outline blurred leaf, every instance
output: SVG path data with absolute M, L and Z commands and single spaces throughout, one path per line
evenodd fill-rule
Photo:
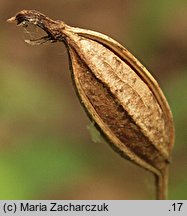
M 186 200 L 187 198 L 187 187 L 186 174 L 181 182 L 177 182 L 171 189 L 169 195 L 169 199 L 174 200 Z
M 169 79 L 167 83 L 165 83 L 165 89 L 167 89 L 168 99 L 169 97 L 169 103 L 171 107 L 173 113 L 175 126 L 176 134 L 176 141 L 175 148 L 180 149 L 178 148 L 183 148 L 185 144 L 184 140 L 187 140 L 187 115 L 186 117 L 187 103 L 186 87 L 187 79 L 187 72 L 186 74 L 187 69 L 182 70 L 184 71 L 178 71 L 177 75 L 172 78 Z
M 187 7 L 186 1 L 182 0 L 183 4 L 179 4 L 178 0 L 169 1 L 171 0 L 160 0 L 156 1 L 144 0 L 145 1 L 141 1 L 141 3 L 138 8 L 138 11 L 136 11 L 136 19 L 134 19 L 133 31 L 131 35 L 132 46 L 136 47 L 136 50 L 140 50 L 142 52 L 143 50 L 143 55 L 148 55 L 148 53 L 152 54 L 151 50 L 152 50 L 159 44 L 162 39 L 163 33 L 165 33 L 165 28 L 167 28 L 167 24 L 170 19 L 176 11 L 181 9 L 186 5 Z
M 10 65 L 8 66 L 0 64 L 1 75 L 0 80 L 0 112 L 1 126 L 5 132 L 1 138 L 1 147 L 7 147 L 0 150 L 0 169 L 1 173 L 0 180 L 0 199 L 31 199 L 35 197 L 39 194 L 46 191 L 51 190 L 57 185 L 61 185 L 65 187 L 73 182 L 78 180 L 82 173 L 86 172 L 87 168 L 82 157 L 80 157 L 81 152 L 74 147 L 74 141 L 70 140 L 67 136 L 63 138 L 57 133 L 55 127 L 52 131 L 50 124 L 51 118 L 58 119 L 63 107 L 68 106 L 67 100 L 61 98 L 57 88 L 46 83 L 33 76 L 31 72 L 22 70 L 19 68 L 15 68 Z M 39 118 L 44 120 L 38 122 Z M 2 141 L 7 141 L 3 144 Z
M 1 85 L 0 86 L 0 115 L 3 117 L 10 118 L 12 119 L 19 116 L 19 118 L 31 116 L 36 116 L 39 112 L 40 118 L 52 115 L 57 116 L 62 109 L 62 103 L 67 100 L 63 100 L 61 95 L 59 95 L 58 90 L 54 87 L 47 85 L 38 78 L 34 77 L 30 71 L 25 71 L 11 67 L 4 67 L 0 64 L 1 75 L 0 80 Z M 64 102 L 63 106 L 66 104 Z M 58 98 L 61 97 L 61 100 Z
M 84 160 L 80 155 L 80 151 L 72 147 L 72 141 L 68 140 L 59 140 L 56 138 L 49 136 L 45 136 L 41 137 L 35 136 L 37 137 L 27 137 L 27 139 L 19 141 L 19 145 L 17 145 L 9 151 L 3 152 L 0 153 L 0 168 L 1 172 L 0 185 L 0 199 L 32 199 L 42 192 L 48 191 L 52 189 L 56 185 L 60 185 L 64 187 L 64 189 L 67 185 L 71 185 L 73 181 L 74 183 L 76 177 L 76 183 L 81 177 L 82 173 L 86 173 L 88 169 L 85 165 Z

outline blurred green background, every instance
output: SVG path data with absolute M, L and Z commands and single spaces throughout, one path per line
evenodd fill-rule
M 186 113 L 187 107 L 187 0 L 159 0 L 155 1 L 145 0 L 110 0 L 106 1 L 98 0 L 58 0 L 54 1 L 34 0 L 26 1 L 18 0 L 14 1 L 0 0 L 0 113 L 0 199 L 154 199 L 154 180 L 152 174 L 118 156 L 104 141 L 97 141 L 97 136 L 77 98 L 72 85 L 68 64 L 68 58 L 64 45 L 59 43 L 53 44 L 46 43 L 42 46 L 30 46 L 24 42 L 25 35 L 22 29 L 6 23 L 6 19 L 23 9 L 34 9 L 42 12 L 54 19 L 60 19 L 70 25 L 89 29 L 101 32 L 112 37 L 129 49 L 151 72 L 158 81 L 166 96 L 173 112 L 176 131 L 176 141 L 170 171 L 169 199 L 187 199 L 187 117 Z

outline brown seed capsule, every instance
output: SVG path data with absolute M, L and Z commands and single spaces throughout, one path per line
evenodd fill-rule
M 75 88 L 78 96 L 81 102 L 92 121 L 93 120 L 114 149 L 126 158 L 155 174 L 158 181 L 158 198 L 162 199 L 166 198 L 167 184 L 167 169 L 174 141 L 174 129 L 171 111 L 167 102 L 160 88 L 155 80 L 140 62 L 128 51 L 122 46 L 114 40 L 105 35 L 88 30 L 71 27 L 60 21 L 54 21 L 37 11 L 23 10 L 14 17 L 8 20 L 9 22 L 16 21 L 18 25 L 25 27 L 29 24 L 35 25 L 43 29 L 48 35 L 36 40 L 27 40 L 28 43 L 35 45 L 50 41 L 54 42 L 61 41 L 65 43 L 69 54 L 71 70 Z

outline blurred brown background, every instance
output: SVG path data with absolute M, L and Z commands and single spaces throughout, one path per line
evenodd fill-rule
M 101 32 L 112 37 L 129 49 L 151 72 L 162 88 L 168 100 L 174 115 L 176 134 L 176 140 L 170 172 L 169 199 L 187 199 L 187 117 L 186 113 L 187 107 L 187 22 L 187 0 L 159 0 L 155 1 L 145 0 L 110 0 L 106 1 L 98 0 L 72 0 L 40 1 L 36 0 L 26 1 L 18 0 L 14 1 L 0 0 L 0 132 L 0 199 L 154 199 L 154 180 L 151 174 L 141 168 L 134 165 L 118 156 L 107 144 L 102 141 L 96 142 L 97 136 L 91 125 L 74 92 L 68 67 L 68 59 L 65 47 L 60 43 L 53 44 L 47 43 L 40 46 L 30 46 L 24 42 L 25 35 L 22 28 L 6 23 L 6 19 L 14 15 L 22 9 L 33 9 L 38 10 L 52 18 L 62 20 L 70 25 L 89 29 Z

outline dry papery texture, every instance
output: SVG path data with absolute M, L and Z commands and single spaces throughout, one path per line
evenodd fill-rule
M 160 88 L 155 80 L 142 64 L 127 50 L 114 40 L 100 33 L 78 28 L 71 27 L 60 21 L 54 21 L 39 12 L 24 10 L 19 13 L 8 21 L 11 22 L 16 21 L 18 25 L 25 27 L 29 24 L 35 25 L 43 29 L 48 35 L 36 40 L 27 40 L 27 42 L 33 45 L 37 45 L 49 41 L 55 42 L 57 41 L 64 42 L 68 50 L 74 86 L 81 103 L 83 105 L 91 120 L 95 122 L 97 126 L 114 149 L 124 157 L 132 161 L 142 167 L 152 172 L 156 177 L 157 199 L 166 199 L 167 195 L 168 173 L 168 166 L 174 141 L 174 129 L 172 115 L 168 104 Z

